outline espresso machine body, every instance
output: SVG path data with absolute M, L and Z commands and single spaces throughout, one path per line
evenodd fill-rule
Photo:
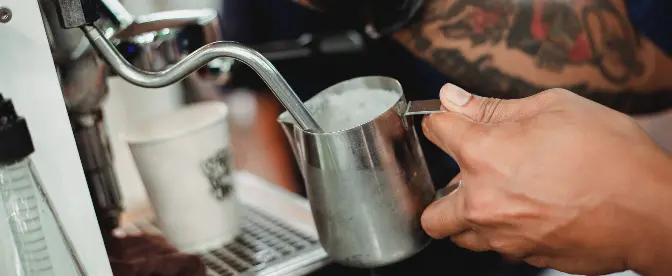
M 11 18 L 4 20 L 0 19 L 0 89 L 5 97 L 12 98 L 16 106 L 30 123 L 29 127 L 36 149 L 33 159 L 45 188 L 51 199 L 63 225 L 80 257 L 81 261 L 89 275 L 111 276 L 112 274 L 87 185 L 81 161 L 61 89 L 60 80 L 54 65 L 54 59 L 44 26 L 38 1 L 14 0 L 3 0 L 0 4 L 0 9 L 11 11 Z M 65 244 L 59 237 L 55 221 L 50 220 L 43 221 L 45 236 L 50 241 L 49 246 L 55 275 L 77 275 L 77 270 L 73 264 Z M 7 271 L 1 267 L 2 275 L 14 275 Z M 7 221 L 3 210 L 0 214 L 0 220 Z

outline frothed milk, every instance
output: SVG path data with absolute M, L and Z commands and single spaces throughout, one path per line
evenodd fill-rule
M 356 127 L 373 120 L 396 104 L 400 97 L 397 93 L 388 90 L 363 88 L 349 90 L 339 94 L 330 95 L 321 99 L 322 100 L 307 107 L 324 132 L 335 132 Z

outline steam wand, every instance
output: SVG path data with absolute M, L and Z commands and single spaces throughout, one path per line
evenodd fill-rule
M 322 130 L 289 85 L 272 64 L 259 52 L 235 42 L 216 42 L 206 45 L 195 51 L 173 66 L 164 70 L 156 72 L 143 71 L 135 67 L 125 60 L 110 41 L 106 39 L 101 30 L 92 25 L 85 25 L 81 28 L 92 45 L 114 70 L 117 74 L 130 83 L 147 88 L 156 88 L 168 86 L 181 80 L 216 58 L 227 57 L 233 58 L 251 67 L 264 81 L 287 110 L 304 130 L 321 133 Z

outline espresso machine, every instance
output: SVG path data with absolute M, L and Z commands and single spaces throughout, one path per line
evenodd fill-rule
M 182 81 L 193 73 L 207 81 L 220 58 L 233 58 L 249 66 L 257 73 L 287 110 L 284 118 L 291 121 L 295 129 L 310 133 L 321 133 L 321 128 L 266 56 L 248 47 L 236 43 L 218 41 L 216 18 L 207 12 L 165 13 L 135 17 L 127 13 L 118 2 L 109 0 L 0 0 L 0 89 L 11 98 L 33 124 L 29 127 L 35 136 L 36 152 L 34 161 L 45 179 L 46 190 L 54 199 L 54 205 L 88 275 L 112 275 L 100 232 L 115 228 L 122 208 L 120 195 L 111 164 L 111 155 L 102 126 L 101 104 L 107 92 L 105 80 L 108 76 L 117 76 L 139 87 L 156 88 Z M 251 207 L 273 209 L 284 212 L 273 217 L 251 210 L 246 215 L 250 223 L 245 233 L 235 243 L 205 255 L 203 259 L 210 269 L 209 275 L 300 275 L 319 270 L 325 275 L 371 275 L 373 271 L 367 266 L 354 269 L 333 265 L 319 242 L 314 219 L 310 215 L 311 209 L 305 199 L 280 193 L 259 183 L 246 185 L 251 194 L 265 194 L 264 200 L 244 195 L 243 201 Z M 427 256 L 450 258 L 453 252 L 442 247 L 439 255 L 435 243 L 406 262 L 391 264 L 385 263 L 383 268 L 373 270 L 376 275 L 407 274 L 406 266 L 430 269 L 430 263 L 442 265 Z M 171 35 L 175 35 L 187 44 L 143 43 L 142 37 L 153 43 Z M 267 261 L 255 258 L 255 248 L 277 253 Z M 140 231 L 157 231 L 151 221 L 137 223 Z M 286 227 L 278 218 L 294 216 L 298 222 Z M 64 265 L 58 275 L 76 275 L 74 268 Z M 162 30 L 191 30 L 177 33 L 163 33 Z M 282 202 L 270 203 L 268 198 L 284 198 Z M 64 255 L 69 255 L 63 247 L 53 249 Z M 297 135 L 296 139 L 310 143 L 310 139 Z M 259 245 L 258 234 L 269 243 Z M 430 200 L 425 190 L 422 201 Z M 284 257 L 292 262 L 277 262 Z M 253 183 L 252 176 L 242 176 Z M 335 239 L 328 244 L 339 244 Z

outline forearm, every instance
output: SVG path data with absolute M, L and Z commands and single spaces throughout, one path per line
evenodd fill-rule
M 486 96 L 505 98 L 517 98 L 527 96 L 549 88 L 562 87 L 624 112 L 631 113 L 648 113 L 672 107 L 672 77 L 668 76 L 672 68 L 672 60 L 651 42 L 638 36 L 627 19 L 622 1 L 596 0 L 555 1 L 551 0 L 506 0 L 494 1 L 472 0 L 430 0 L 422 17 L 414 24 L 395 35 L 396 39 L 416 55 L 426 60 L 461 86 Z

